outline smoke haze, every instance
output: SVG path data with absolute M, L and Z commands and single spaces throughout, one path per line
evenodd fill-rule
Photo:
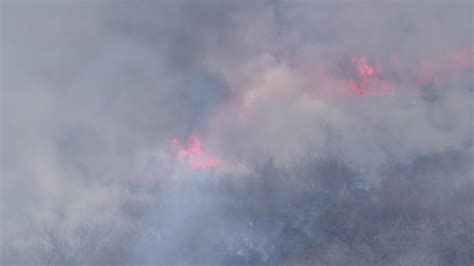
M 92 264 L 230 265 L 472 265 L 474 261 L 473 83 L 474 74 L 473 4 L 469 1 L 409 2 L 371 1 L 175 1 L 111 2 L 93 1 L 1 1 L 1 264 L 88 265 Z

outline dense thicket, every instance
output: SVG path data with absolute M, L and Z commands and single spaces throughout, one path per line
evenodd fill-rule
M 63 222 L 46 223 L 33 232 L 35 243 L 24 247 L 3 244 L 2 262 L 28 262 L 52 265 L 85 264 L 180 264 L 288 265 L 474 265 L 474 185 L 470 165 L 471 157 L 461 152 L 448 152 L 440 154 L 419 157 L 408 163 L 392 163 L 380 170 L 379 181 L 369 186 L 361 173 L 336 158 L 304 160 L 285 168 L 278 167 L 270 160 L 254 169 L 253 174 L 189 173 L 178 179 L 171 180 L 165 179 L 145 184 L 130 183 L 125 186 L 129 196 L 121 198 L 114 224 L 98 224 L 93 217 L 79 224 Z

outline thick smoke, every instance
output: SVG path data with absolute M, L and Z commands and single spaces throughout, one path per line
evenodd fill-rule
M 1 7 L 1 264 L 117 264 L 352 265 L 473 265 L 474 259 L 473 107 L 474 49 L 473 5 L 469 2 L 423 3 L 242 1 L 69 2 L 3 1 Z

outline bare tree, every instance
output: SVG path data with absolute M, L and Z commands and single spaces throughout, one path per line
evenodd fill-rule
M 44 225 L 40 235 L 42 241 L 40 249 L 40 263 L 48 265 L 70 265 L 83 264 L 91 261 L 102 244 L 106 235 L 106 231 L 104 226 L 94 223 L 81 222 L 79 224 L 72 226 L 68 224 L 48 223 Z

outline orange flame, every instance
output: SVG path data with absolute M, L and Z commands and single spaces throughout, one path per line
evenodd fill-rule
M 202 139 L 195 131 L 188 139 L 186 145 L 179 141 L 178 139 L 174 138 L 169 141 L 170 145 L 173 149 L 177 150 L 177 158 L 182 161 L 186 162 L 189 167 L 194 168 L 212 168 L 225 166 L 226 162 L 211 155 L 203 150 Z
M 382 72 L 382 68 L 379 66 L 370 66 L 365 56 L 354 57 L 356 56 L 350 56 L 351 63 L 355 66 L 357 75 L 356 77 L 350 80 L 350 88 L 352 92 L 357 93 L 363 96 L 370 94 L 375 95 L 391 93 L 393 89 L 388 83 L 381 79 L 380 74 Z

